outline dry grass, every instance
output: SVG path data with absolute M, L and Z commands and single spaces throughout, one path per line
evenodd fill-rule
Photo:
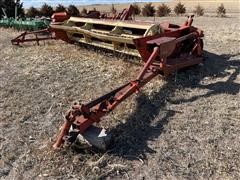
M 140 67 L 108 54 L 107 55 L 100 51 L 96 52 L 90 50 L 60 42 L 49 42 L 45 45 L 37 46 L 12 47 L 9 40 L 19 33 L 11 30 L 0 29 L 0 139 L 0 179 L 104 179 L 108 178 L 137 179 L 145 178 L 150 179 L 205 179 L 209 178 L 236 179 L 240 178 L 240 141 L 239 137 L 240 131 L 240 92 L 240 76 L 239 27 L 238 18 L 214 18 L 200 17 L 195 19 L 194 24 L 205 30 L 205 40 L 206 60 L 204 64 L 180 72 L 166 80 L 156 78 L 146 86 L 140 94 L 133 96 L 127 100 L 101 122 L 102 126 L 109 129 L 113 134 L 115 139 L 112 149 L 105 153 L 89 148 L 80 151 L 73 148 L 65 149 L 55 153 L 51 147 L 63 119 L 62 115 L 74 101 L 79 100 L 86 102 L 101 95 L 135 77 Z M 159 18 L 156 20 L 176 22 L 180 25 L 186 18 L 170 18 Z

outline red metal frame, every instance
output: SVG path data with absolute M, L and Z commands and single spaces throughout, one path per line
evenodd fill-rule
M 70 126 L 75 130 L 73 131 L 81 134 L 85 132 L 90 125 L 100 122 L 102 117 L 113 110 L 123 101 L 133 94 L 137 92 L 147 83 L 159 74 L 164 75 L 168 75 L 179 69 L 201 63 L 203 59 L 203 50 L 202 39 L 203 35 L 202 31 L 191 26 L 192 20 L 191 16 L 188 21 L 181 27 L 156 36 L 137 39 L 134 40 L 135 44 L 141 55 L 144 62 L 144 66 L 135 80 L 133 80 L 126 84 L 86 104 L 77 104 L 73 105 L 72 109 L 67 113 L 65 122 L 58 137 L 56 143 L 52 146 L 55 148 L 60 148 L 64 143 L 65 139 L 69 134 Z
M 52 32 L 50 28 L 42 30 L 37 31 L 27 32 L 27 31 L 23 33 L 15 38 L 11 40 L 11 43 L 14 45 L 18 45 L 22 44 L 26 42 L 37 42 L 37 44 L 38 46 L 40 41 L 55 39 L 55 37 Z
M 28 32 L 28 31 L 25 32 L 15 38 L 11 40 L 11 43 L 14 45 L 18 45 L 22 44 L 26 42 L 37 42 L 37 44 L 38 46 L 40 41 L 55 39 L 61 39 L 67 42 L 69 42 L 69 40 L 67 37 L 66 32 L 61 31 L 52 29 L 50 28 L 49 28 L 41 30 Z M 52 20 L 52 24 L 60 24 L 66 20 L 70 18 L 70 16 L 65 12 L 61 12 L 57 13 L 54 13 L 51 18 Z
M 134 11 L 134 8 L 131 4 L 130 7 L 128 9 L 124 9 L 124 10 L 112 19 L 116 20 L 130 20 L 130 18 L 132 15 Z

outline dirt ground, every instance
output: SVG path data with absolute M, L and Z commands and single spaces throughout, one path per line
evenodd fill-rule
M 13 47 L 10 43 L 10 39 L 20 33 L 12 30 L 0 29 L 0 156 L 0 179 L 135 179 L 240 179 L 240 173 L 240 74 L 240 44 L 239 17 L 223 18 L 197 17 L 193 24 L 205 30 L 205 36 L 204 40 L 206 61 L 202 64 L 177 73 L 167 79 L 156 78 L 144 87 L 138 95 L 134 95 L 121 104 L 117 109 L 105 118 L 100 124 L 113 133 L 115 140 L 108 152 L 100 152 L 91 148 L 82 149 L 66 148 L 56 152 L 51 149 L 63 120 L 63 115 L 75 101 L 87 102 L 136 77 L 141 66 L 128 62 L 126 58 L 115 57 L 111 54 L 106 54 L 100 51 L 94 51 L 61 42 L 46 42 L 45 45 L 35 46 Z M 185 18 L 170 17 L 156 19 L 161 22 L 167 20 L 180 24 L 184 22 Z

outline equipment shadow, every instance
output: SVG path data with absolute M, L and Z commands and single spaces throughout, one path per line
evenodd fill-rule
M 174 104 L 180 104 L 188 102 L 192 102 L 203 97 L 208 97 L 219 94 L 230 94 L 235 95 L 239 94 L 240 88 L 240 83 L 235 82 L 236 79 L 240 72 L 240 59 L 236 59 L 240 54 L 226 54 L 218 55 L 205 51 L 205 60 L 203 64 L 192 67 L 176 72 L 176 74 L 168 78 L 167 83 L 162 87 L 161 87 L 159 92 L 153 93 L 154 94 L 150 99 L 146 94 L 142 93 L 139 94 L 136 100 L 136 110 L 126 119 L 126 123 L 121 123 L 111 130 L 114 137 L 114 141 L 112 145 L 112 148 L 108 154 L 116 155 L 127 159 L 131 159 L 131 157 L 137 157 L 145 159 L 147 153 L 153 153 L 157 152 L 149 147 L 148 142 L 158 138 L 165 132 L 165 125 L 167 125 L 175 114 L 179 112 L 167 109 L 167 103 Z M 199 88 L 208 90 L 207 94 L 191 97 L 187 99 L 183 98 L 176 100 L 173 98 L 176 90 L 180 89 L 184 90 L 184 88 Z M 202 81 L 210 78 L 214 79 L 221 78 L 221 80 L 211 84 L 204 85 Z M 222 81 L 223 78 L 228 80 Z M 229 70 L 233 71 L 230 74 Z

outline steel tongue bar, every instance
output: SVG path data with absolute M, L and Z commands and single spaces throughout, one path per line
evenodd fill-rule
M 36 31 L 28 32 L 27 31 L 23 33 L 17 37 L 11 40 L 12 45 L 18 45 L 22 44 L 26 42 L 36 42 L 38 46 L 40 41 L 51 40 L 55 39 L 54 34 L 53 36 L 52 32 L 50 28 L 41 30 Z
M 75 132 L 82 134 L 88 128 L 95 122 L 100 122 L 101 118 L 102 117 L 117 107 L 117 105 L 136 92 L 147 83 L 152 79 L 159 74 L 158 68 L 152 64 L 159 54 L 159 47 L 155 47 L 151 55 L 148 60 L 145 64 L 137 79 L 130 82 L 95 100 L 86 104 L 77 104 L 73 105 L 72 109 L 68 111 L 65 122 L 63 126 L 55 144 L 53 145 L 54 149 L 60 148 L 64 142 L 64 137 L 69 135 L 69 131 L 71 126 Z

